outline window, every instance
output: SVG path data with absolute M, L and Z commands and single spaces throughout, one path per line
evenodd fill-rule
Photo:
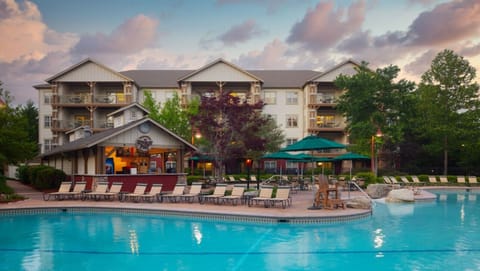
M 298 162 L 287 161 L 286 164 L 286 168 L 289 169 L 297 169 L 298 167 Z
M 317 127 L 334 127 L 336 126 L 335 117 L 334 115 L 320 115 L 318 116 L 317 117 Z
M 46 93 L 44 96 L 44 104 L 51 104 L 52 98 L 52 94 L 50 93 Z
M 52 149 L 52 140 L 50 139 L 44 139 L 44 152 L 49 151 Z
M 286 120 L 287 125 L 285 126 L 288 128 L 297 128 L 298 126 L 298 116 L 296 115 L 287 115 Z
M 291 105 L 299 104 L 298 103 L 298 93 L 296 92 L 287 92 L 286 95 L 286 104 Z
M 297 142 L 298 140 L 295 138 L 287 138 L 286 141 L 287 146 L 291 145 Z
M 276 169 L 276 161 L 264 161 L 264 169 L 267 170 L 272 170 Z
M 267 91 L 265 92 L 264 93 L 264 97 L 263 101 L 267 104 L 276 104 L 276 94 L 275 92 Z
M 51 127 L 52 117 L 49 115 L 45 115 L 44 118 L 44 128 L 49 128 Z

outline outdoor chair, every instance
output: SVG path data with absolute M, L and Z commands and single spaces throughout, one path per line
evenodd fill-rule
M 219 199 L 224 196 L 225 196 L 225 194 L 227 186 L 226 184 L 217 184 L 214 189 L 213 194 L 209 195 L 205 195 L 201 196 L 201 202 L 202 204 L 210 201 L 214 203 L 219 203 Z
M 271 203 L 272 196 L 273 190 L 273 186 L 265 186 L 261 187 L 258 197 L 251 198 L 249 201 L 249 207 L 255 203 L 257 205 L 261 202 L 263 202 L 265 207 L 267 207 L 272 204 Z
M 193 203 L 195 200 L 196 197 L 197 199 L 200 195 L 202 187 L 202 183 L 198 182 L 199 183 L 192 183 L 191 187 L 190 185 L 190 190 L 188 193 L 180 195 L 179 198 L 182 201 Z
M 244 195 L 245 187 L 246 186 L 242 185 L 236 184 L 238 185 L 234 185 L 231 195 L 221 197 L 219 200 L 220 203 L 220 199 L 222 203 L 230 203 L 233 205 L 237 205 L 239 200 L 242 200 Z
M 50 200 L 50 197 L 54 197 L 57 200 L 63 200 L 65 195 L 65 194 L 69 192 L 71 187 L 71 182 L 62 182 L 59 187 L 58 191 L 49 193 L 44 193 L 43 195 L 43 199 L 46 201 Z
M 276 203 L 280 203 L 284 209 L 287 207 L 291 206 L 292 202 L 290 195 L 291 188 L 288 186 L 279 186 L 277 189 L 275 198 L 271 198 L 270 201 L 271 205 L 275 207 Z
M 149 192 L 146 193 L 140 196 L 140 197 L 143 201 L 147 201 L 152 202 L 156 199 L 158 201 L 162 192 L 162 189 L 163 185 L 161 184 L 153 184 Z
M 186 186 L 185 184 L 176 184 L 173 191 L 169 194 L 165 194 L 161 195 L 161 201 L 163 201 L 167 198 L 169 202 L 177 202 L 177 198 L 178 200 L 184 193 Z
M 131 193 L 127 193 L 123 195 L 123 198 L 125 201 L 132 200 L 136 202 L 139 202 L 142 197 L 145 193 L 147 186 L 147 184 L 143 183 L 137 183 L 135 188 L 133 192 Z

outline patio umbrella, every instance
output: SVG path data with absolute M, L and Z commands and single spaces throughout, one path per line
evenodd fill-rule
M 332 159 L 337 161 L 350 160 L 370 160 L 370 157 L 356 153 L 349 152 L 338 156 Z
M 336 161 L 338 161 L 351 160 L 353 164 L 353 160 L 370 160 L 370 157 L 356 153 L 349 152 L 338 156 L 333 159 Z M 350 199 L 350 194 L 352 174 L 352 164 L 350 167 L 350 177 L 348 181 L 348 196 Z
M 347 147 L 340 143 L 314 135 L 310 135 L 297 142 L 286 147 L 280 150 L 284 152 L 293 151 L 314 151 L 330 149 L 342 149 Z M 312 183 L 314 179 L 313 173 L 312 169 Z M 315 160 L 312 160 L 312 163 L 315 163 Z M 314 193 L 315 196 L 315 190 Z
M 339 149 L 346 148 L 346 146 L 342 144 L 320 137 L 313 135 L 306 137 L 299 141 L 284 148 L 280 150 L 281 152 L 296 151 L 309 151 L 329 149 Z

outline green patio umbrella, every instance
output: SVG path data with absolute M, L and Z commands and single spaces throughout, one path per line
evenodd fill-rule
M 346 146 L 337 142 L 320 137 L 313 135 L 306 137 L 299 141 L 284 148 L 280 150 L 281 152 L 298 151 L 312 151 L 316 150 L 335 149 L 339 149 L 346 148 Z
M 343 154 L 338 156 L 332 159 L 337 161 L 348 160 L 370 160 L 370 157 L 356 153 L 350 152 Z

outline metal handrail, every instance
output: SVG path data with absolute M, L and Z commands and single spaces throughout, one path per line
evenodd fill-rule
M 370 202 L 373 208 L 376 204 L 374 200 L 373 202 L 373 199 L 355 182 L 353 182 L 349 181 L 349 192 L 350 190 L 350 184 L 352 184 L 368 199 L 369 199 Z

